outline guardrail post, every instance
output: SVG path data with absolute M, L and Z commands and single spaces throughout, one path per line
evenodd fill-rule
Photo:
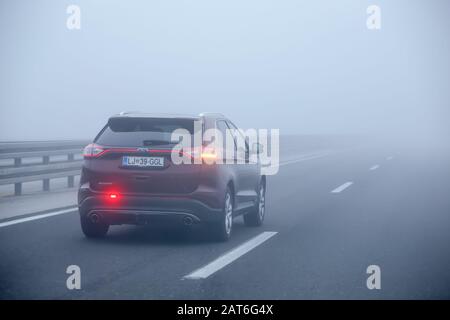
M 22 162 L 21 160 L 23 159 L 19 158 L 14 158 L 14 166 L 17 167 L 21 166 Z
M 22 183 L 15 183 L 14 186 L 14 194 L 17 196 L 22 194 Z M 17 167 L 21 166 L 22 162 L 22 159 L 20 158 L 14 158 L 14 166 Z
M 48 179 L 43 179 L 43 190 L 45 191 L 49 191 L 50 189 L 50 180 Z M 43 164 L 49 164 L 49 156 L 43 156 Z
M 68 176 L 68 186 L 69 188 L 73 188 L 74 186 L 74 176 Z M 74 161 L 74 154 L 69 154 L 68 157 L 68 161 Z
M 22 194 L 22 183 L 15 183 L 14 186 L 14 195 L 18 196 Z

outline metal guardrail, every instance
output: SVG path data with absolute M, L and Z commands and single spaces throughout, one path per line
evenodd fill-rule
M 20 195 L 22 192 L 22 183 L 26 182 L 43 180 L 43 191 L 50 191 L 50 179 L 55 178 L 67 177 L 68 181 L 68 187 L 74 187 L 74 177 L 80 174 L 82 160 L 75 159 L 75 155 L 80 155 L 84 146 L 90 142 L 85 140 L 78 140 L 76 141 L 53 141 L 21 142 L 0 142 L 0 160 L 5 160 L 9 159 L 14 160 L 14 164 L 0 166 L 0 185 L 14 184 L 15 195 Z M 41 163 L 35 163 L 27 164 L 22 161 L 26 158 L 42 158 Z M 67 156 L 66 160 L 51 161 L 51 156 Z
M 68 187 L 74 187 L 74 177 L 80 174 L 82 160 L 75 159 L 75 155 L 81 155 L 83 147 L 91 142 L 87 140 L 69 140 L 67 141 L 39 141 L 17 142 L 0 142 L 0 179 L 0 185 L 14 184 L 15 195 L 20 195 L 22 192 L 22 183 L 33 181 L 43 181 L 43 190 L 50 191 L 50 179 L 56 178 L 67 177 L 68 181 Z M 341 136 L 295 135 L 291 136 L 287 135 L 280 138 L 282 153 L 288 153 L 292 150 L 304 150 L 328 148 L 338 146 L 355 145 L 359 140 L 350 136 L 345 139 Z M 43 158 L 39 163 L 23 163 L 22 160 L 28 158 Z M 53 156 L 67 156 L 66 160 L 51 161 Z M 1 165 L 1 163 L 8 159 L 13 160 L 13 164 L 5 165 Z

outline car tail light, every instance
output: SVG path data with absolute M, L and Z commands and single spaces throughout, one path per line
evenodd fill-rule
M 119 195 L 116 193 L 110 193 L 108 196 L 109 199 L 114 200 L 118 199 Z
M 202 163 L 210 164 L 214 163 L 217 159 L 217 154 L 214 148 L 208 148 L 202 147 L 204 148 L 195 148 L 184 150 L 184 153 L 191 157 L 193 159 L 198 159 L 202 161 Z
M 105 151 L 106 150 L 102 147 L 96 144 L 90 144 L 86 146 L 83 151 L 83 156 L 87 158 L 97 157 L 104 153 Z
M 201 158 L 207 163 L 211 163 L 215 162 L 217 158 L 217 154 L 214 149 L 210 148 L 204 148 L 201 153 Z

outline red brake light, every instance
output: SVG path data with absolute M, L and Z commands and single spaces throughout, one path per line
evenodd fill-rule
M 105 151 L 104 148 L 96 144 L 90 144 L 86 146 L 83 151 L 83 156 L 88 158 L 93 157 L 97 157 L 99 156 Z
M 110 195 L 109 193 L 109 198 L 112 199 L 117 199 L 118 198 L 118 194 L 116 193 L 111 193 Z

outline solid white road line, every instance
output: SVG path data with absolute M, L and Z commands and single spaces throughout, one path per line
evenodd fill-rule
M 264 242 L 276 234 L 278 232 L 264 232 L 251 239 L 239 246 L 226 253 L 210 263 L 183 277 L 183 279 L 189 279 L 193 280 L 200 279 L 204 279 L 208 277 L 221 269 L 234 261 L 240 257 Z
M 379 165 L 376 165 L 372 166 L 369 170 L 373 171 L 374 170 L 378 169 L 380 166 Z
M 353 182 L 347 182 L 345 183 L 331 191 L 331 193 L 339 193 L 347 188 L 353 184 Z
M 75 211 L 77 207 L 75 205 L 75 207 L 57 211 L 51 212 L 29 217 L 16 219 L 0 223 L 0 228 L 25 222 L 41 219 L 53 216 L 69 213 Z

